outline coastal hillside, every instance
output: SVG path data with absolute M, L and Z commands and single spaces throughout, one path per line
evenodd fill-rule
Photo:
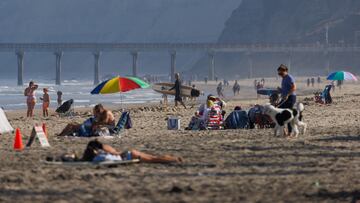
M 334 43 L 353 44 L 360 41 L 360 1 L 354 0 L 314 0 L 310 1 L 296 0 L 244 0 L 240 6 L 233 12 L 230 18 L 226 21 L 224 29 L 218 41 L 226 43 L 319 43 L 323 44 L 326 43 L 326 31 L 328 27 L 328 39 L 329 43 Z M 317 55 L 311 54 L 295 54 L 292 63 L 293 71 L 297 74 L 305 74 L 310 75 L 325 74 L 324 57 L 322 54 Z M 241 77 L 248 77 L 248 67 L 246 59 L 243 55 L 239 54 L 217 54 L 216 61 L 216 65 L 221 68 L 222 72 L 217 72 L 218 75 L 233 76 L 234 72 Z M 281 63 L 287 63 L 287 53 L 280 53 L 278 54 L 258 54 L 254 55 L 254 76 L 261 76 L 273 74 L 275 66 Z M 356 72 L 359 68 L 360 64 L 359 57 L 352 53 L 331 55 L 331 69 L 347 69 Z M 208 68 L 208 62 L 207 58 L 203 58 L 194 67 L 194 71 L 198 73 L 203 72 Z

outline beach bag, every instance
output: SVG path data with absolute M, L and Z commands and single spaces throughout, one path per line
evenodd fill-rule
M 191 97 L 199 97 L 200 95 L 200 91 L 195 89 L 192 89 L 191 92 Z
M 177 117 L 169 117 L 167 122 L 167 126 L 168 130 L 180 130 L 180 119 Z
M 249 119 L 248 115 L 246 111 L 244 111 L 238 110 L 240 111 L 235 111 L 231 112 L 229 116 L 227 117 L 225 121 L 225 125 L 226 129 L 244 129 L 249 128 Z

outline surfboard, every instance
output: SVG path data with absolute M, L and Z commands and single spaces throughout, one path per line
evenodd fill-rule
M 175 95 L 175 90 L 170 90 L 174 85 L 174 83 L 157 83 L 152 85 L 153 90 L 159 93 L 169 95 Z M 193 88 L 189 86 L 182 85 L 181 88 L 181 96 L 184 97 L 199 97 L 200 95 L 200 90 Z

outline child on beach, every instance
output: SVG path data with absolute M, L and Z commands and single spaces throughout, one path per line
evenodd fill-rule
M 62 94 L 64 94 L 60 91 L 58 91 L 57 94 L 57 100 L 58 106 L 61 106 L 62 104 Z
M 48 93 L 48 89 L 46 88 L 44 88 L 43 91 L 44 93 L 42 98 L 40 98 L 43 102 L 43 115 L 44 117 L 48 117 L 48 110 L 50 103 L 50 97 Z

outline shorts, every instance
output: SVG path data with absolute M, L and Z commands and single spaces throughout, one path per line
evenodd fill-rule
M 121 156 L 115 155 L 113 155 L 109 153 L 101 153 L 97 155 L 96 155 L 93 160 L 93 162 L 97 162 L 112 161 L 121 161 L 123 160 Z
M 127 150 L 125 151 L 121 154 L 122 161 L 123 160 L 132 160 L 133 159 L 131 151 Z
M 47 110 L 49 107 L 49 102 L 43 102 L 43 110 Z
M 175 101 L 182 102 L 182 97 L 179 95 L 175 95 Z

